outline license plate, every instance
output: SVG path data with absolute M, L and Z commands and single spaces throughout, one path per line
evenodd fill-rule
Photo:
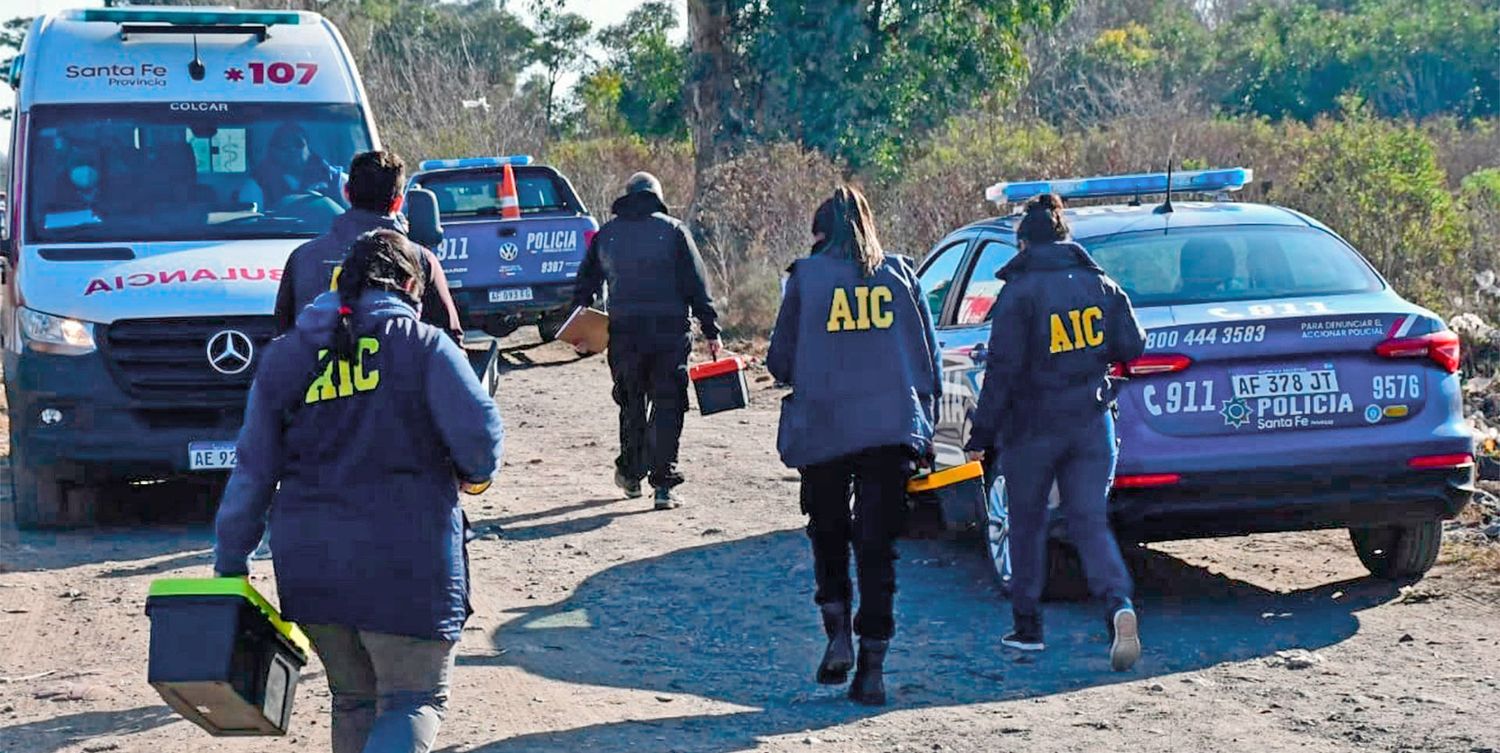
M 236 446 L 234 442 L 192 442 L 188 445 L 190 470 L 226 470 L 233 469 L 237 462 Z
M 1339 392 L 1336 372 L 1331 369 L 1318 370 L 1300 370 L 1231 376 L 1235 398 L 1241 399 L 1333 393 Z
M 488 298 L 490 303 L 520 302 L 533 300 L 534 296 L 532 288 L 528 287 L 493 289 L 489 291 Z

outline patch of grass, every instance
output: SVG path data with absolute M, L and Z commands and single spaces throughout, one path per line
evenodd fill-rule
M 1482 544 L 1469 542 L 1449 541 L 1444 544 L 1440 561 L 1444 564 L 1453 565 L 1477 572 L 1500 576 L 1500 546 L 1494 543 Z

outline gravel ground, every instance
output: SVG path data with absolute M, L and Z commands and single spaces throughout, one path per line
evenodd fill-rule
M 1407 589 L 1367 578 L 1341 531 L 1171 543 L 1133 552 L 1146 651 L 1136 671 L 1109 672 L 1101 616 L 1087 604 L 1052 604 L 1047 615 L 1048 652 L 1018 658 L 997 644 L 1009 622 L 1007 606 L 990 585 L 977 540 L 911 540 L 900 547 L 897 635 L 888 667 L 892 706 L 864 709 L 811 682 L 822 643 L 793 475 L 774 456 L 777 394 L 761 381 L 751 409 L 687 421 L 685 509 L 651 513 L 649 500 L 622 501 L 610 481 L 615 424 L 603 359 L 575 360 L 566 348 L 512 341 L 500 397 L 509 432 L 503 480 L 484 496 L 465 500 L 476 527 L 500 531 L 472 544 L 476 614 L 465 635 L 440 750 L 506 753 L 573 751 L 994 751 L 1500 751 L 1500 587 L 1465 563 L 1440 565 L 1425 581 Z M 291 733 L 284 738 L 214 739 L 172 714 L 144 681 L 149 624 L 143 610 L 147 586 L 156 577 L 209 575 L 210 534 L 205 524 L 158 523 L 63 533 L 5 534 L 0 563 L 0 753 L 327 750 L 329 698 L 316 661 L 304 673 Z M 185 491 L 167 485 L 115 494 L 118 506 L 158 509 Z M 257 565 L 256 584 L 273 593 L 269 565 Z

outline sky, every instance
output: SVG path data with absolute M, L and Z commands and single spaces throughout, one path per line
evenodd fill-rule
M 644 0 L 571 0 L 567 5 L 568 10 L 579 13 L 592 21 L 596 29 L 617 23 L 625 18 L 630 10 L 641 4 Z M 104 0 L 0 0 L 0 22 L 15 17 L 34 16 L 63 9 L 85 7 L 101 7 Z M 0 121 L 0 154 L 9 148 L 10 124 L 8 120 Z M 0 109 L 13 105 L 14 93 L 8 86 L 0 84 Z M 512 0 L 507 5 L 524 16 L 527 3 L 520 0 Z M 684 24 L 686 0 L 672 0 Z M 564 86 L 571 86 L 572 80 L 564 80 Z

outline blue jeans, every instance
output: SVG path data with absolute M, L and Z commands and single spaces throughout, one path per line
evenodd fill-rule
M 1118 454 L 1113 416 L 1103 410 L 1057 432 L 1018 438 L 1000 451 L 1000 462 L 1008 493 L 1013 574 L 1012 607 L 1015 614 L 1040 617 L 1040 603 L 1046 580 L 1049 493 L 1055 479 L 1068 534 L 1080 555 L 1091 594 L 1112 604 L 1131 598 L 1133 585 L 1108 519 L 1108 494 L 1113 478 Z
M 457 642 L 429 640 L 360 630 L 338 625 L 308 625 L 304 627 L 324 665 L 332 697 L 332 753 L 427 753 L 431 750 L 447 708 L 450 677 L 456 653 Z

